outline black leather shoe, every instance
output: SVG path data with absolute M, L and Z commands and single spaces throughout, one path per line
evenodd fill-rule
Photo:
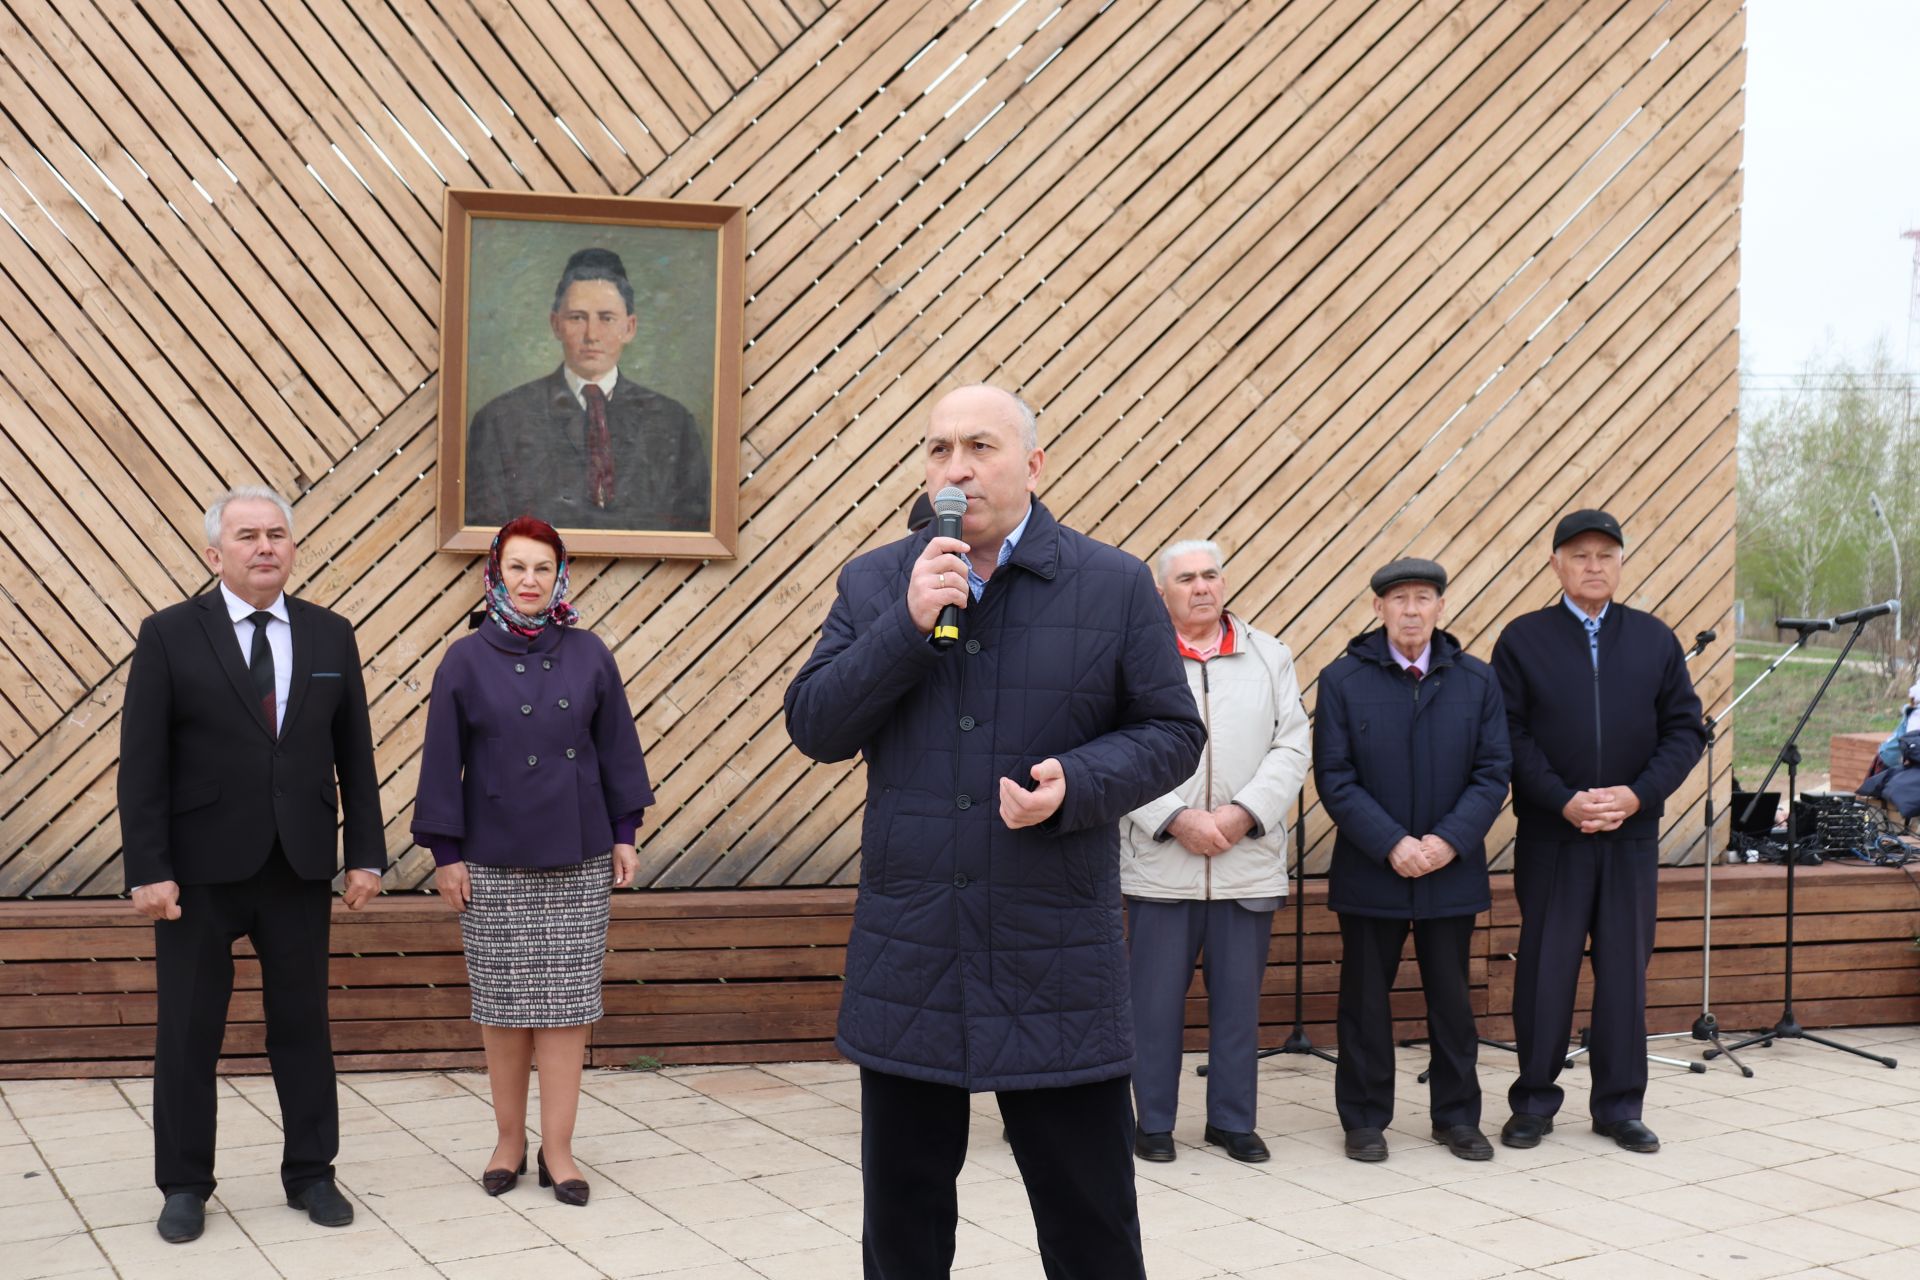
M 573 1179 L 555 1182 L 545 1162 L 543 1149 L 536 1153 L 536 1160 L 539 1185 L 544 1188 L 551 1187 L 556 1201 L 573 1206 L 585 1206 L 589 1203 L 590 1186 L 584 1179 Z
M 1383 1131 L 1376 1128 L 1359 1128 L 1346 1131 L 1345 1138 L 1345 1154 L 1350 1159 L 1363 1162 L 1382 1162 L 1388 1158 L 1388 1147 Z
M 156 1223 L 158 1234 L 169 1243 L 185 1243 L 200 1237 L 204 1229 L 204 1199 L 190 1192 L 176 1192 L 168 1195 Z
M 340 1227 L 352 1223 L 355 1213 L 352 1205 L 339 1191 L 332 1181 L 320 1181 L 312 1184 L 288 1198 L 288 1207 L 304 1208 L 313 1224 L 330 1227 Z
M 1593 1132 L 1612 1139 L 1623 1149 L 1638 1153 L 1656 1153 L 1660 1147 L 1659 1138 L 1640 1120 L 1636 1118 L 1609 1122 L 1595 1121 L 1592 1126 Z
M 1466 1124 L 1449 1126 L 1434 1126 L 1432 1134 L 1435 1141 L 1445 1146 L 1453 1155 L 1464 1160 L 1475 1161 L 1490 1160 L 1494 1154 L 1493 1147 L 1477 1126 Z
M 1250 1132 L 1238 1132 L 1222 1130 L 1208 1123 L 1204 1130 L 1204 1139 L 1208 1144 L 1222 1146 L 1228 1155 L 1235 1160 L 1248 1163 L 1266 1162 L 1270 1157 L 1269 1150 L 1257 1134 Z
M 1172 1162 L 1176 1159 L 1177 1151 L 1170 1132 L 1157 1132 L 1137 1131 L 1134 1146 L 1134 1153 L 1139 1159 L 1162 1163 Z
M 484 1170 L 480 1180 L 483 1188 L 489 1196 L 497 1197 L 513 1189 L 517 1184 L 518 1176 L 526 1173 L 526 1163 L 523 1152 L 517 1167 L 512 1169 L 498 1168 L 489 1168 Z
M 1553 1124 L 1551 1117 L 1528 1114 L 1514 1113 L 1503 1126 L 1501 1132 L 1501 1143 L 1511 1148 L 1524 1149 L 1537 1147 L 1544 1136 L 1552 1132 Z

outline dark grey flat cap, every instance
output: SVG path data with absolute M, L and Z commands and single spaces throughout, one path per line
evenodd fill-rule
M 1405 583 L 1417 583 L 1432 586 L 1437 593 L 1443 594 L 1448 580 L 1446 571 L 1437 563 L 1427 559 L 1410 557 L 1397 560 L 1375 572 L 1370 580 L 1372 589 L 1376 596 L 1383 596 L 1394 586 Z
M 1570 513 L 1560 520 L 1554 532 L 1552 546 L 1557 551 L 1559 547 L 1574 538 L 1588 532 L 1600 532 L 1624 547 L 1624 536 L 1618 521 L 1607 512 L 1597 509 L 1582 509 Z

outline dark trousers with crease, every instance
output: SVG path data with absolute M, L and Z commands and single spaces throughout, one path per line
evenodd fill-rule
M 997 1093 L 999 1108 L 1035 1220 L 1044 1273 L 1049 1280 L 1145 1280 L 1135 1193 L 1133 1154 L 1134 1122 L 1128 1077 L 1085 1084 Z M 943 1280 L 952 1272 L 958 1211 L 956 1179 L 965 1161 L 971 1120 L 970 1094 L 964 1089 L 861 1068 L 864 1277 L 868 1280 Z
M 1523 916 L 1512 1006 L 1521 1073 L 1508 1092 L 1513 1113 L 1554 1116 L 1565 1094 L 1557 1082 L 1568 1050 L 1582 959 L 1591 938 L 1593 993 L 1589 1023 L 1590 1117 L 1603 1122 L 1640 1118 L 1648 1078 L 1644 981 L 1654 942 L 1659 844 L 1652 838 L 1599 840 L 1590 837 L 1558 841 L 1518 840 L 1514 853 L 1514 890 Z
M 224 1037 L 234 974 L 233 943 L 246 936 L 259 958 L 269 1060 L 281 1111 L 284 1138 L 281 1180 L 290 1197 L 316 1182 L 333 1179 L 338 1144 L 338 1110 L 328 1016 L 327 985 L 331 891 L 329 882 L 300 879 L 277 844 L 260 870 L 247 880 L 224 884 L 187 884 L 179 887 L 180 920 L 155 922 L 158 997 L 154 1084 L 155 1178 L 161 1192 L 208 1196 L 213 1192 L 217 1110 L 216 1067 Z
M 1273 911 L 1252 911 L 1233 900 L 1162 902 L 1128 898 L 1130 977 L 1136 1041 L 1134 1084 L 1140 1130 L 1167 1133 L 1174 1128 L 1179 1097 L 1187 996 L 1197 958 L 1204 956 L 1203 974 L 1208 1000 L 1208 1073 L 1206 1079 L 1206 1123 L 1229 1132 L 1254 1132 L 1257 1108 L 1259 1001 L 1270 945 Z
M 1477 1078 L 1477 1027 L 1471 1003 L 1469 957 L 1475 917 L 1470 915 L 1414 920 L 1340 914 L 1343 951 L 1337 1019 L 1338 1059 L 1335 1074 L 1335 1100 L 1343 1129 L 1386 1128 L 1394 1116 L 1395 1052 L 1391 995 L 1409 929 L 1413 935 L 1425 1001 L 1431 1055 L 1429 1085 L 1432 1126 L 1479 1125 L 1482 1093 Z

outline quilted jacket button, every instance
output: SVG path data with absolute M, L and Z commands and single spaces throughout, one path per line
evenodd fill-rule
M 970 796 L 963 793 L 958 796 L 956 802 L 957 807 L 963 810 L 967 809 L 972 805 L 972 800 Z
M 963 873 L 956 873 L 953 879 L 953 885 L 957 888 L 966 888 L 970 882 L 969 878 Z
M 977 722 L 971 715 L 961 717 L 959 724 L 960 729 L 964 731 L 970 731 L 975 727 Z
M 977 654 L 981 647 L 980 642 L 976 639 L 968 639 L 964 645 L 965 651 L 969 654 Z

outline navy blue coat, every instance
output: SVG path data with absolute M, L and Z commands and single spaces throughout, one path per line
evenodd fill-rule
M 962 616 L 962 643 L 942 652 L 916 630 L 905 603 L 908 573 L 932 535 L 929 529 L 853 560 L 843 571 L 820 641 L 786 693 L 788 731 L 803 752 L 825 762 L 862 754 L 868 766 L 861 874 L 836 1044 L 849 1060 L 892 1074 L 980 1091 L 1073 1085 L 1127 1075 L 1134 1055 L 1118 867 L 1118 820 L 1188 778 L 1198 762 L 1205 735 L 1180 662 L 1169 618 L 1146 567 L 1130 555 L 1060 526 L 1038 502 L 1017 548 Z M 1047 823 L 1012 831 L 999 818 L 999 778 L 1030 784 L 1030 767 L 1049 757 L 1059 758 L 1067 778 L 1064 804 Z
M 1598 632 L 1599 664 L 1595 669 L 1585 629 L 1561 601 L 1517 618 L 1507 625 L 1493 649 L 1493 664 L 1502 686 L 1514 755 L 1514 805 L 1520 841 L 1657 839 L 1665 799 L 1679 787 L 1700 758 L 1705 742 L 1701 704 L 1693 688 L 1680 641 L 1661 619 L 1614 601 L 1609 604 Z M 1561 812 L 1577 790 L 1620 785 L 1631 786 L 1641 805 L 1617 830 L 1583 837 Z
M 1491 906 L 1484 840 L 1506 797 L 1511 765 L 1506 717 L 1498 682 L 1488 664 L 1465 653 L 1453 635 L 1437 629 L 1432 638 L 1432 671 L 1418 682 L 1392 660 L 1385 631 L 1377 628 L 1351 640 L 1345 654 L 1320 672 L 1312 760 L 1318 793 L 1337 830 L 1329 887 L 1329 907 L 1336 912 L 1400 919 L 1424 919 L 1476 914 Z M 1442 837 L 1459 856 L 1436 872 L 1413 878 L 1400 876 L 1387 859 L 1400 839 L 1428 835 Z

